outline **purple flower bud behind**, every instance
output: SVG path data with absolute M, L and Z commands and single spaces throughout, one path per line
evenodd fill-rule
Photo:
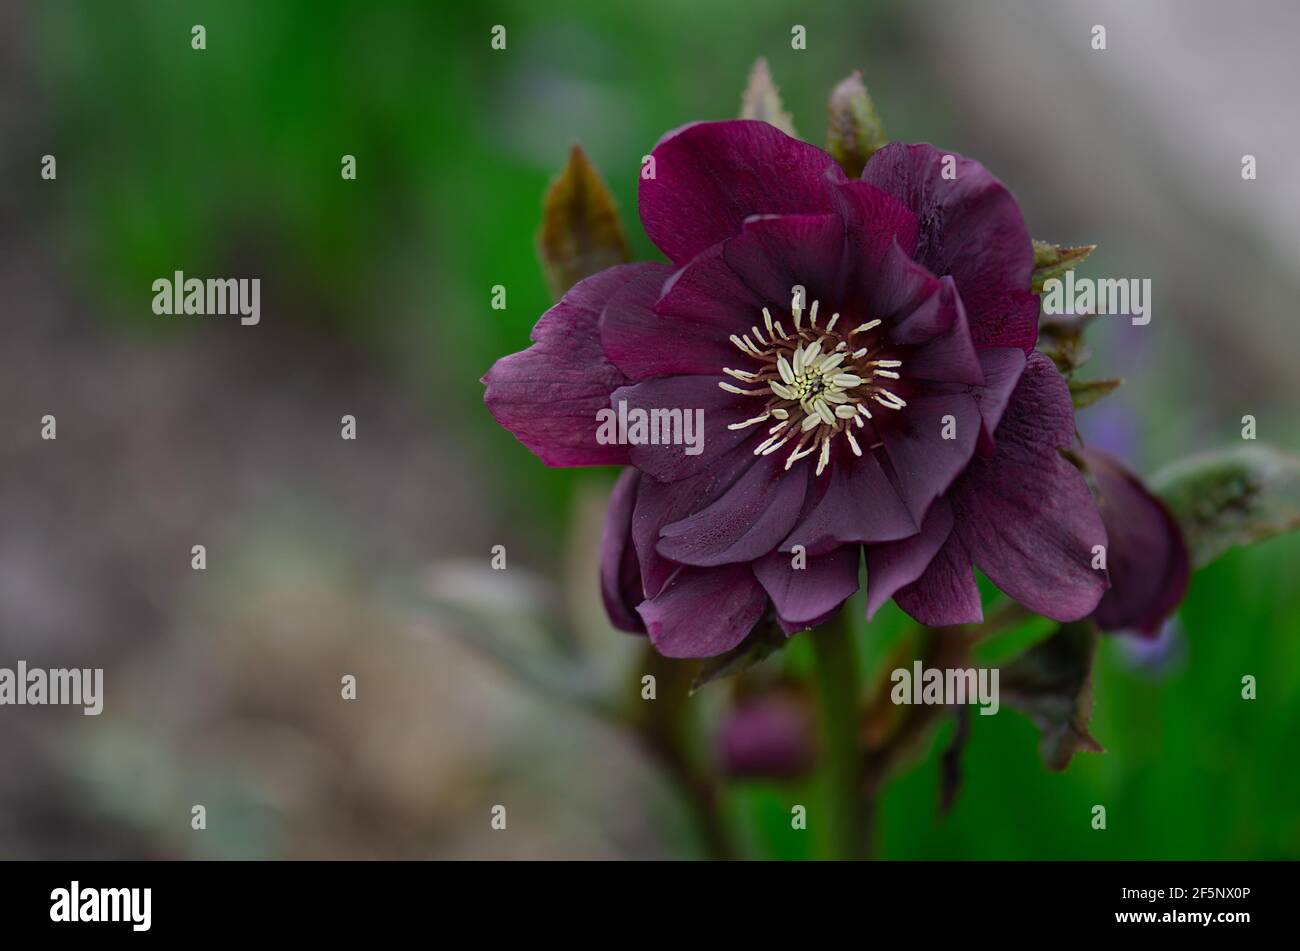
M 1190 558 L 1181 531 L 1169 510 L 1117 458 L 1091 448 L 1082 454 L 1095 484 L 1099 510 L 1109 538 L 1107 561 L 1111 584 L 1091 617 L 1103 630 L 1132 630 L 1149 638 L 1156 635 L 1166 617 L 1172 613 L 1185 595 L 1190 575 Z
M 719 729 L 717 740 L 717 755 L 723 774 L 735 778 L 795 779 L 809 773 L 815 760 L 813 720 L 809 709 L 796 695 L 773 693 L 740 702 L 727 713 Z

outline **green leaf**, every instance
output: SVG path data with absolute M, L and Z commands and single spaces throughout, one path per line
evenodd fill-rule
M 1112 392 L 1124 383 L 1123 379 L 1111 379 L 1083 380 L 1069 379 L 1068 384 L 1074 405 L 1077 409 L 1086 407 Z
M 1049 242 L 1032 239 L 1032 245 L 1035 269 L 1055 263 L 1059 258 L 1059 247 Z
M 777 88 L 774 83 L 766 60 L 760 57 L 755 62 L 751 70 L 746 87 L 742 95 L 739 118 L 765 121 L 793 137 L 797 136 L 791 115 L 785 111 Z
M 1052 359 L 1061 373 L 1068 379 L 1091 358 L 1092 352 L 1083 339 L 1087 328 L 1096 317 L 1090 315 L 1058 319 L 1041 319 L 1039 327 L 1039 338 L 1037 349 Z
M 859 177 L 863 168 L 872 155 L 888 143 L 882 124 L 858 70 L 835 86 L 828 102 L 828 118 L 827 149 L 851 178 Z
M 1204 567 L 1232 546 L 1249 544 L 1300 528 L 1300 457 L 1267 446 L 1249 445 L 1197 455 L 1164 468 L 1148 482 L 1168 506 L 1182 528 L 1195 567 Z
M 539 255 L 553 296 L 558 299 L 575 283 L 606 268 L 627 262 L 630 256 L 617 208 L 608 188 L 581 148 L 574 144 L 566 167 L 551 185 L 545 197 L 542 224 L 538 236 Z
M 1001 669 L 999 687 L 1002 700 L 1029 717 L 1041 732 L 1040 752 L 1046 766 L 1053 771 L 1064 771 L 1077 751 L 1103 752 L 1102 748 L 1089 733 L 1087 727 L 1093 704 L 1091 681 L 1092 666 L 1099 634 L 1089 621 L 1062 624 L 1055 634 L 1033 647 Z
M 1041 294 L 1045 283 L 1050 279 L 1059 278 L 1082 263 L 1096 247 L 1096 245 L 1078 246 L 1062 246 L 1036 240 L 1033 242 L 1034 260 L 1034 268 L 1031 278 L 1031 291 L 1036 294 Z
M 788 639 L 774 620 L 760 623 L 742 643 L 725 654 L 706 659 L 701 666 L 691 686 L 692 693 L 714 680 L 737 674 L 762 661 L 786 644 Z

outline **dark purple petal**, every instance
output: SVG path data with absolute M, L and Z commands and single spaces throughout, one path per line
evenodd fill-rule
M 735 483 L 736 479 L 755 462 L 751 453 L 741 450 L 723 457 L 717 464 L 695 476 L 666 484 L 648 476 L 640 480 L 632 523 L 632 537 L 639 561 L 644 592 L 647 597 L 654 597 L 680 566 L 659 554 L 656 549 L 661 529 L 706 507 Z
M 542 316 L 531 335 L 534 345 L 526 350 L 499 359 L 482 379 L 486 386 L 485 401 L 492 415 L 548 466 L 620 465 L 628 462 L 627 446 L 602 445 L 597 442 L 597 412 L 609 406 L 610 393 L 628 381 L 605 357 L 600 345 L 599 317 L 607 301 L 625 285 L 648 272 L 658 273 L 660 265 L 632 264 L 610 268 L 578 283 L 553 307 Z
M 833 199 L 844 229 L 843 252 L 837 264 L 833 292 L 821 297 L 822 303 L 842 312 L 847 327 L 878 317 L 888 325 L 898 322 L 938 290 L 937 280 L 929 271 L 912 259 L 918 228 L 917 219 L 905 205 L 874 186 L 857 180 L 835 185 L 832 189 Z
M 843 220 L 852 245 L 860 256 L 859 261 L 874 266 L 878 266 L 891 244 L 896 243 L 910 256 L 914 253 L 919 229 L 917 218 L 905 204 L 881 189 L 864 181 L 849 180 L 835 184 L 832 189 L 832 200 L 836 211 Z
M 843 221 L 846 234 L 843 259 L 840 265 L 841 306 L 848 306 L 851 300 L 861 301 L 864 308 L 872 316 L 885 316 L 879 312 L 883 297 L 897 296 L 899 288 L 894 268 L 887 266 L 887 260 L 896 247 L 902 260 L 911 261 L 917 240 L 918 221 L 906 205 L 874 186 L 860 181 L 847 181 L 832 187 L 832 195 L 836 211 Z M 882 281 L 890 282 L 888 294 L 877 292 Z
M 973 575 L 970 556 L 955 531 L 947 539 L 918 579 L 897 592 L 894 598 L 899 606 L 917 621 L 930 627 L 939 627 L 980 622 L 983 616 L 979 591 Z
M 761 299 L 730 266 L 725 257 L 725 243 L 719 243 L 702 252 L 674 274 L 666 284 L 654 311 L 660 315 L 712 329 L 721 340 L 729 342 L 730 334 L 746 334 L 763 307 L 772 303 Z
M 966 314 L 951 278 L 946 277 L 940 281 L 936 293 L 889 334 L 890 342 L 914 335 L 916 324 L 922 322 L 931 327 L 942 327 L 936 334 L 906 353 L 903 367 L 908 379 L 965 384 L 978 387 L 986 385 L 982 367 L 970 335 Z
M 695 514 L 663 527 L 657 549 L 660 555 L 683 564 L 708 566 L 751 561 L 775 549 L 792 528 L 799 514 L 813 468 L 805 465 L 794 471 L 786 471 L 782 460 L 775 456 L 759 458 L 719 499 Z
M 828 153 L 792 138 L 765 122 L 749 120 L 697 123 L 668 134 L 653 150 L 654 178 L 639 180 L 639 215 L 648 236 L 668 258 L 680 266 L 710 246 L 739 232 L 742 222 L 752 215 L 825 213 L 831 211 L 828 182 L 843 180 L 843 174 Z
M 805 625 L 832 612 L 857 591 L 861 551 L 858 545 L 846 545 L 822 555 L 807 555 L 803 568 L 793 568 L 793 554 L 773 552 L 754 562 L 754 573 L 770 597 L 780 618 L 787 623 Z
M 805 288 L 808 308 L 814 299 L 826 305 L 837 294 L 841 259 L 845 243 L 844 223 L 835 214 L 763 216 L 745 220 L 741 233 L 723 244 L 723 257 L 726 264 L 752 292 L 752 299 L 760 305 L 750 312 L 749 324 L 756 324 L 762 329 L 761 306 L 771 307 L 774 319 L 786 319 L 793 299 L 793 288 L 797 285 Z M 786 331 L 793 330 L 786 321 Z
M 730 347 L 729 336 L 763 328 L 762 308 L 767 307 L 790 331 L 789 314 L 795 286 L 805 288 L 805 310 L 814 299 L 821 302 L 825 320 L 836 310 L 843 310 L 845 326 L 854 315 L 859 323 L 869 315 L 887 319 L 908 312 L 938 288 L 937 280 L 902 251 L 888 234 L 870 262 L 860 246 L 846 243 L 845 224 L 837 214 L 756 216 L 744 221 L 740 233 L 698 255 L 669 279 L 655 313 L 713 329 L 717 339 Z M 910 221 L 910 213 L 882 193 L 869 189 L 895 205 Z
M 1109 538 L 1107 561 L 1111 582 L 1092 617 L 1103 630 L 1134 630 L 1154 638 L 1165 618 L 1179 605 L 1187 589 L 1190 573 L 1190 557 L 1180 529 L 1165 504 L 1147 490 L 1138 478 L 1117 459 L 1098 450 L 1085 450 L 1083 455 L 1095 485 L 1101 517 Z
M 602 533 L 600 565 L 600 579 L 602 599 L 608 615 L 615 627 L 631 633 L 643 633 L 645 629 L 640 616 L 634 609 L 644 598 L 637 555 L 631 540 L 632 517 L 641 473 L 629 467 L 621 473 L 613 489 Z
M 898 244 L 894 243 L 877 269 L 869 275 L 859 276 L 855 293 L 861 298 L 864 317 L 879 318 L 888 326 L 898 325 L 911 315 L 938 291 L 939 281 L 927 268 L 911 259 Z M 922 335 L 901 342 L 918 343 L 940 331 L 930 330 Z
M 666 265 L 650 265 L 648 269 L 613 295 L 604 308 L 599 325 L 601 343 L 606 357 L 632 381 L 663 376 L 706 374 L 720 376 L 721 368 L 735 362 L 739 354 L 726 333 L 712 327 L 661 316 L 655 310 L 664 285 L 674 272 Z
M 1040 298 L 1027 289 L 1008 288 L 1003 290 L 980 293 L 972 292 L 973 304 L 967 304 L 969 314 L 978 314 L 978 318 L 972 318 L 972 336 L 978 347 L 1018 347 L 1027 354 L 1033 350 L 1037 340 L 1037 329 L 1041 306 Z M 960 277 L 957 284 L 961 289 Z
M 955 518 L 950 504 L 942 497 L 932 505 L 918 535 L 892 543 L 867 547 L 868 579 L 867 615 L 869 620 L 892 595 L 903 610 L 921 623 L 935 627 L 977 622 L 982 619 L 981 600 L 971 567 L 971 559 L 954 531 Z
M 945 281 L 951 286 L 951 278 L 936 279 L 918 264 L 903 257 L 901 249 L 896 248 L 886 265 L 889 269 L 906 270 L 909 264 L 913 271 L 925 275 L 925 280 L 913 279 L 910 297 L 899 310 L 894 311 L 895 317 L 885 336 L 885 343 L 896 346 L 914 346 L 923 344 L 949 332 L 957 319 L 960 302 L 959 295 L 954 295 L 950 286 L 945 293 Z
M 853 455 L 844 445 L 833 448 L 834 456 L 827 474 L 815 481 L 815 492 L 811 493 L 806 510 L 791 533 L 781 544 L 780 549 L 787 552 L 795 545 L 802 545 L 810 553 L 821 553 L 845 543 L 890 541 L 916 534 L 918 525 L 883 470 L 874 453 L 866 452 L 860 457 Z
M 638 608 L 654 648 L 664 656 L 688 658 L 709 657 L 725 653 L 742 642 L 766 609 L 767 598 L 748 565 L 728 565 L 715 568 L 684 568 L 677 572 L 657 596 L 642 603 Z
M 996 449 L 990 457 L 977 457 L 949 495 L 956 517 L 956 533 L 976 563 L 1000 589 L 1035 611 L 1062 622 L 1080 619 L 1093 611 L 1109 583 L 1105 571 L 1091 568 L 1095 546 L 1106 544 L 1106 531 L 1083 477 L 1057 450 L 1071 446 L 1074 433 L 1072 400 L 1065 382 L 1048 358 L 1038 352 L 1032 353 L 995 434 Z
M 807 706 L 796 697 L 772 694 L 741 702 L 725 714 L 719 729 L 717 744 L 718 756 L 723 774 L 733 778 L 791 779 L 800 777 L 810 770 L 815 760 L 813 717 Z
M 951 533 L 954 520 L 952 509 L 945 499 L 938 499 L 930 508 L 924 519 L 919 532 L 909 537 L 886 543 L 866 546 L 867 576 L 867 616 L 869 620 L 899 590 L 919 578 Z
M 992 453 L 994 448 L 992 435 L 996 430 L 1008 402 L 1018 382 L 1026 364 L 1025 352 L 1018 348 L 987 348 L 976 351 L 985 382 L 983 386 L 957 385 L 943 383 L 935 385 L 935 391 L 953 393 L 969 393 L 978 403 L 982 425 L 978 447 L 980 453 L 987 456 Z
M 979 351 L 979 358 L 986 385 L 970 390 L 978 403 L 985 432 L 991 435 L 995 433 L 1008 403 L 1022 375 L 1027 362 L 1024 352 L 1018 348 L 987 348 Z
M 915 258 L 937 276 L 952 275 L 968 312 L 973 336 L 978 346 L 1014 346 L 1031 351 L 1037 338 L 1038 299 L 1028 291 L 1033 264 L 1032 244 L 1018 205 L 1011 193 L 978 162 L 922 144 L 893 143 L 874 154 L 863 171 L 862 179 L 891 194 L 914 212 L 920 224 Z M 943 177 L 945 154 L 956 160 L 952 179 Z
M 696 475 L 756 436 L 755 427 L 738 430 L 728 429 L 729 425 L 757 414 L 765 401 L 757 397 L 739 396 L 719 388 L 719 377 L 695 376 L 661 377 L 618 389 L 610 397 L 610 406 L 621 412 L 619 403 L 624 403 L 628 412 L 637 409 L 679 411 L 685 424 L 686 413 L 690 413 L 694 428 L 696 409 L 703 412 L 703 438 L 699 454 L 691 455 L 685 450 L 697 448 L 680 444 L 641 444 L 628 447 L 630 463 L 661 481 L 674 481 Z
M 897 413 L 880 407 L 878 414 L 889 414 L 885 421 L 892 425 L 883 439 L 882 463 L 888 462 L 886 471 L 915 522 L 920 524 L 933 501 L 947 490 L 967 466 L 973 455 L 981 425 L 978 404 L 970 394 L 922 392 L 909 397 L 907 406 Z
M 839 606 L 811 620 L 798 622 L 786 620 L 778 615 L 776 619 L 780 628 L 787 637 L 799 632 L 816 628 L 841 612 Z

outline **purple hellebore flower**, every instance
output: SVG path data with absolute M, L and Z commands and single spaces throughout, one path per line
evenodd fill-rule
M 1044 615 L 1067 621 L 1091 615 L 1108 584 L 1107 573 L 1091 568 L 1093 547 L 1107 543 L 1105 529 L 1084 479 L 1057 451 L 1074 442 L 1073 405 L 1065 382 L 1048 359 L 1035 351 L 1039 301 L 1029 290 L 1033 249 L 1016 201 L 979 163 L 924 145 L 891 144 L 874 155 L 858 180 L 848 180 L 830 155 L 756 120 L 697 123 L 668 134 L 653 150 L 655 176 L 640 181 L 640 217 L 649 236 L 672 263 L 612 267 L 577 284 L 538 321 L 529 350 L 500 359 L 484 378 L 487 404 L 494 417 L 549 466 L 626 465 L 612 497 L 602 553 L 602 590 L 613 623 L 628 631 L 646 631 L 658 651 L 671 657 L 712 657 L 736 647 L 770 608 L 787 633 L 821 623 L 857 590 L 863 552 L 867 563 L 869 616 L 891 597 L 918 621 L 935 626 L 979 621 L 982 615 L 972 564 L 1012 597 Z M 688 455 L 680 445 L 610 445 L 597 439 L 597 411 L 623 404 L 636 410 L 704 410 L 703 452 Z M 807 566 L 798 568 L 794 548 L 802 545 Z
M 1101 516 L 1109 536 L 1108 563 L 1111 585 L 1092 616 L 1097 625 L 1107 631 L 1131 630 L 1150 638 L 1156 637 L 1166 617 L 1176 608 L 1187 591 L 1190 575 L 1190 556 L 1178 524 L 1165 505 L 1145 488 L 1139 479 L 1111 455 L 1094 449 L 1081 452 L 1094 482 Z

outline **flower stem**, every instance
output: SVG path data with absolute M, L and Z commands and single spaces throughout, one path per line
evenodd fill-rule
M 627 721 L 653 758 L 679 790 L 695 824 L 704 853 L 711 859 L 728 860 L 736 858 L 737 853 L 726 818 L 723 814 L 718 779 L 691 751 L 691 727 L 690 686 L 694 673 L 694 664 L 665 658 L 652 648 L 647 641 L 641 664 L 636 667 L 637 687 L 628 696 L 637 696 L 641 672 L 653 673 L 658 684 L 658 699 L 652 703 L 636 702 Z
M 814 654 L 822 746 L 824 788 L 829 816 L 827 823 L 826 856 L 836 859 L 858 859 L 866 856 L 866 804 L 860 800 L 861 758 L 857 742 L 860 717 L 856 651 L 848 613 L 842 612 L 811 632 Z

